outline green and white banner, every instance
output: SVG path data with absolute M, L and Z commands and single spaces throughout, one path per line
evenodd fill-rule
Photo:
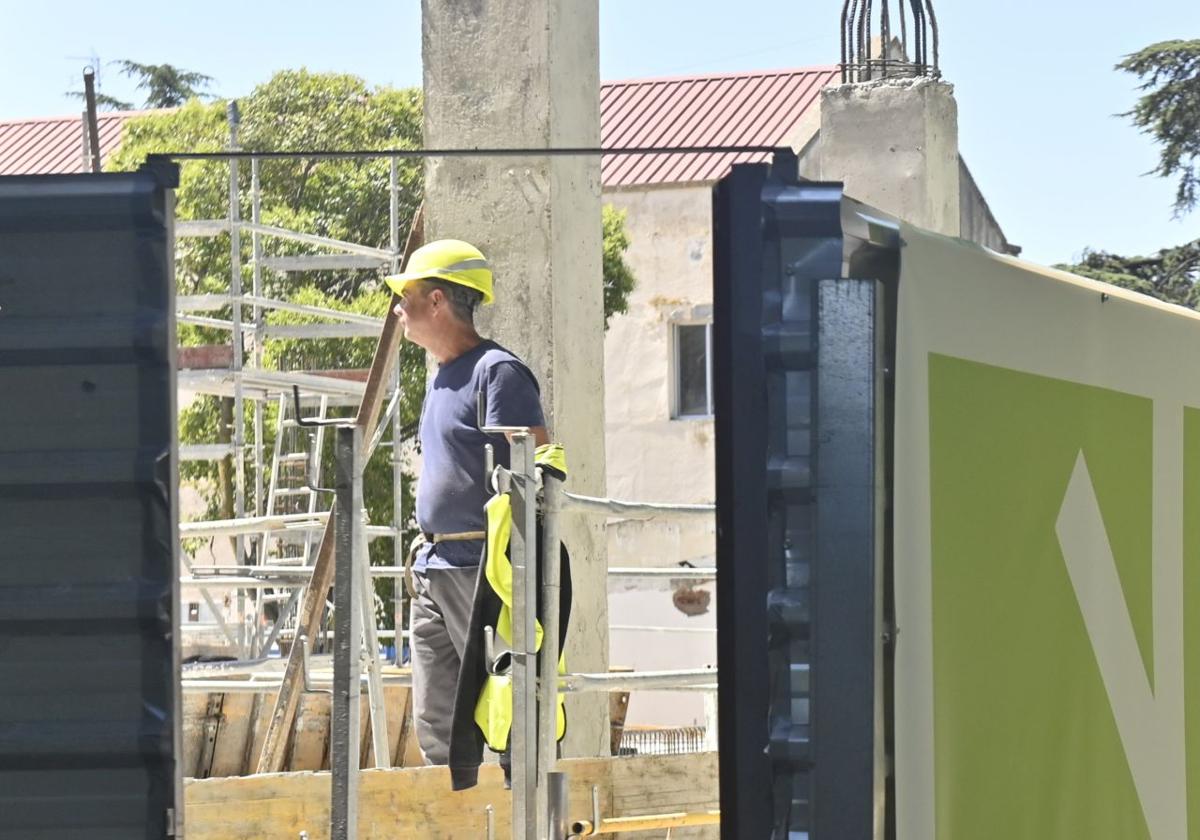
M 895 490 L 896 700 L 896 772 L 898 840 L 1200 839 L 1200 317 L 1196 313 L 905 227 L 899 299 Z

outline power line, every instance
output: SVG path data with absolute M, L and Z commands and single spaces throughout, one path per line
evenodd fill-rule
M 647 147 L 614 147 L 489 148 L 358 150 L 260 151 L 237 150 L 208 152 L 177 152 L 153 153 L 147 156 L 148 162 L 160 161 L 257 159 L 261 160 L 278 159 L 323 159 L 414 158 L 453 157 L 546 157 L 663 154 L 773 154 L 790 149 L 786 147 L 762 145 L 703 145 L 699 146 Z

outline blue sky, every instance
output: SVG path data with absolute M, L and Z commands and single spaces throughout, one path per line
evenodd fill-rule
M 1008 237 L 1025 248 L 1025 257 L 1044 263 L 1070 260 L 1088 246 L 1126 253 L 1143 253 L 1200 236 L 1200 211 L 1179 222 L 1170 218 L 1174 184 L 1142 175 L 1156 164 L 1155 147 L 1118 115 L 1137 99 L 1133 78 L 1111 70 L 1121 56 L 1160 39 L 1200 37 L 1200 4 L 1192 0 L 1143 0 L 1133 5 L 1083 0 L 934 0 L 940 25 L 944 74 L 955 85 L 959 104 L 961 150 Z M 62 93 L 75 87 L 89 56 L 171 64 L 213 75 L 219 95 L 237 97 L 285 66 L 356 73 L 374 84 L 419 85 L 421 77 L 419 0 L 344 0 L 340 4 L 307 0 L 210 0 L 193 4 L 114 0 L 101 4 L 64 0 L 46 4 L 0 2 L 0 119 L 73 113 L 80 107 Z M 837 62 L 839 0 L 601 0 L 601 75 L 605 79 L 827 64 Z M 130 84 L 113 69 L 103 69 L 102 90 L 120 98 L 138 99 Z

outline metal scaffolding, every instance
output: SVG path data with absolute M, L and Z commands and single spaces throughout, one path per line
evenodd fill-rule
M 261 157 L 253 153 L 228 159 L 228 209 L 225 219 L 179 220 L 174 227 L 177 239 L 230 235 L 229 293 L 177 297 L 177 322 L 227 332 L 232 352 L 228 368 L 178 370 L 179 390 L 231 400 L 234 419 L 227 442 L 181 444 L 180 461 L 233 461 L 232 520 L 182 523 L 181 538 L 228 537 L 234 542 L 235 565 L 251 570 L 286 564 L 299 571 L 311 566 L 315 547 L 329 514 L 331 495 L 319 493 L 322 435 L 316 431 L 307 450 L 280 455 L 285 439 L 301 436 L 296 418 L 284 418 L 293 387 L 300 389 L 322 418 L 327 408 L 359 407 L 367 387 L 364 382 L 327 373 L 272 370 L 265 367 L 264 348 L 268 341 L 343 338 L 379 338 L 384 319 L 263 296 L 265 272 L 397 270 L 401 257 L 398 159 L 381 153 L 389 162 L 389 247 L 385 249 L 263 224 Z M 204 566 L 184 556 L 189 588 L 198 589 L 225 641 L 239 660 L 252 660 L 266 655 L 291 619 L 304 582 L 280 596 L 264 595 L 263 590 L 285 588 L 283 582 L 257 574 L 212 576 Z M 400 381 L 398 364 L 390 382 L 387 411 L 367 449 L 368 455 L 381 445 L 390 449 L 394 500 L 389 521 L 366 526 L 366 539 L 392 538 L 394 565 L 402 566 L 401 432 L 399 415 Z M 329 252 L 273 257 L 263 254 L 266 239 L 286 240 Z M 268 401 L 280 403 L 273 458 L 267 459 L 265 419 Z M 266 323 L 270 312 L 288 312 L 312 317 L 320 322 L 281 325 Z M 250 168 L 250 219 L 243 219 L 240 208 L 245 197 L 238 167 L 248 161 Z M 229 151 L 239 153 L 237 102 L 229 103 Z M 243 288 L 243 233 L 250 235 L 251 288 Z M 228 615 L 210 591 L 218 587 L 234 593 L 233 616 Z M 274 598 L 279 605 L 276 621 L 265 624 L 264 604 Z M 278 481 L 282 473 L 309 486 L 283 488 Z M 399 586 L 392 607 L 398 626 L 403 616 Z M 272 547 L 292 543 L 291 556 L 272 557 Z M 246 441 L 245 420 L 248 404 L 252 420 L 252 441 Z M 388 420 L 392 430 L 391 444 L 382 441 Z M 214 315 L 227 309 L 227 318 Z

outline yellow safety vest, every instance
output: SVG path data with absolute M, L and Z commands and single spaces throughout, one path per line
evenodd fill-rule
M 486 522 L 486 555 L 485 578 L 502 603 L 495 632 L 511 649 L 512 643 L 512 566 L 507 553 L 512 525 L 511 499 L 509 493 L 497 493 L 485 504 Z M 491 750 L 499 752 L 507 750 L 512 721 L 512 690 L 511 675 L 489 675 L 485 681 L 475 708 L 474 718 Z M 566 475 L 565 452 L 560 444 L 548 444 L 538 447 L 535 453 L 535 465 Z M 556 718 L 556 739 L 561 740 L 565 733 L 566 725 L 564 694 L 559 691 Z M 535 619 L 535 651 L 541 648 L 544 633 L 541 624 Z M 566 674 L 565 655 L 560 651 L 558 674 Z

